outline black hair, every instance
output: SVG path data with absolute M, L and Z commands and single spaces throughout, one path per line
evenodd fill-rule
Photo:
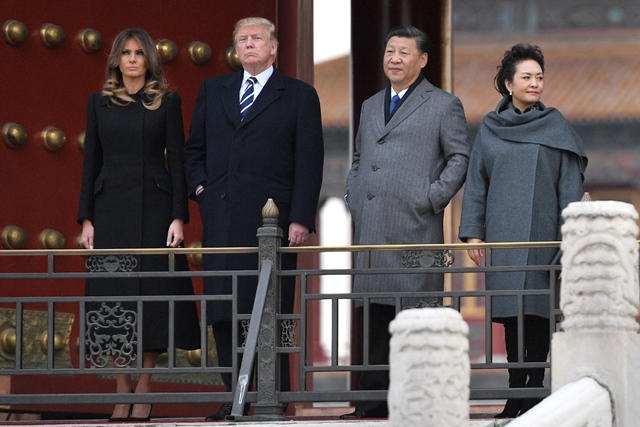
M 424 53 L 428 53 L 430 48 L 430 41 L 429 37 L 425 32 L 414 26 L 408 25 L 402 25 L 394 27 L 390 30 L 386 37 L 385 44 L 386 45 L 392 37 L 397 37 L 410 38 L 415 39 L 417 47 L 421 54 Z
M 494 88 L 504 96 L 509 94 L 505 81 L 513 82 L 513 80 L 516 70 L 518 64 L 527 60 L 534 60 L 539 64 L 543 73 L 544 73 L 544 57 L 539 46 L 530 44 L 520 43 L 512 47 L 511 50 L 505 52 L 504 56 L 501 63 L 497 68 L 497 73 L 494 79 Z

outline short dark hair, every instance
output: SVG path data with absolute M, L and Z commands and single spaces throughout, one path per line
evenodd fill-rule
M 385 44 L 386 45 L 392 37 L 397 37 L 410 38 L 415 39 L 417 47 L 421 54 L 424 53 L 428 53 L 430 48 L 430 41 L 429 37 L 425 32 L 414 26 L 408 25 L 401 25 L 395 27 L 390 30 L 386 37 Z
M 513 78 L 518 64 L 527 60 L 534 60 L 539 64 L 543 73 L 544 73 L 544 57 L 539 46 L 524 43 L 520 43 L 511 47 L 511 50 L 506 51 L 501 63 L 497 68 L 497 73 L 494 79 L 494 88 L 504 96 L 509 94 L 505 81 L 513 82 Z

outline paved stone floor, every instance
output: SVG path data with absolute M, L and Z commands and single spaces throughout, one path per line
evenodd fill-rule
M 250 420 L 241 422 L 208 422 L 201 418 L 181 418 L 177 419 L 163 418 L 156 418 L 146 423 L 110 423 L 103 419 L 63 420 L 40 420 L 38 414 L 15 413 L 10 416 L 8 420 L 4 417 L 0 418 L 6 421 L 0 421 L 0 427 L 7 426 L 16 426 L 25 427 L 29 426 L 46 427 L 116 427 L 120 426 L 133 427 L 194 427 L 217 426 L 261 427 L 280 426 L 319 427 L 337 426 L 342 427 L 383 427 L 387 426 L 387 420 L 369 420 L 355 421 L 338 419 L 339 415 L 353 411 L 354 407 L 344 406 L 321 406 L 317 407 L 298 408 L 295 417 L 282 422 L 254 422 Z M 470 409 L 470 427 L 498 427 L 506 425 L 509 420 L 494 420 L 493 415 L 501 411 L 503 406 L 503 401 L 485 401 L 481 402 L 472 402 Z
M 307 408 L 304 414 L 285 421 L 275 422 L 206 422 L 202 418 L 194 419 L 177 419 L 157 418 L 145 423 L 110 423 L 103 420 L 46 420 L 28 419 L 30 414 L 23 414 L 16 419 L 0 422 L 0 427 L 7 426 L 62 427 L 60 426 L 79 427 L 181 427 L 229 426 L 252 427 L 288 426 L 313 427 L 386 427 L 388 420 L 365 420 L 359 421 L 341 420 L 337 418 L 340 414 L 352 411 L 351 407 L 339 407 L 335 408 L 317 408 L 317 412 Z M 471 414 L 470 427 L 500 427 L 506 425 L 510 420 L 493 420 L 493 415 L 502 409 L 501 402 L 489 402 L 488 404 L 476 405 L 471 406 Z
M 175 422 L 164 420 L 155 420 L 145 423 L 109 423 L 102 421 L 98 421 L 92 422 L 87 420 L 79 423 L 64 421 L 53 422 L 47 421 L 9 421 L 0 423 L 0 425 L 28 427 L 26 426 L 43 427 L 59 427 L 63 426 L 76 427 L 160 427 L 194 427 L 217 426 L 265 427 L 288 426 L 313 427 L 385 427 L 387 424 L 387 420 L 345 421 L 340 420 L 320 421 L 298 421 L 264 422 L 259 423 L 215 422 L 198 421 L 190 422 Z M 488 420 L 471 420 L 469 426 L 472 427 L 497 427 L 504 426 L 509 420 L 496 421 L 487 419 Z

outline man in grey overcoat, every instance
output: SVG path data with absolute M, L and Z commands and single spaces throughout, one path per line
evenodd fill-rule
M 345 196 L 355 227 L 354 244 L 397 244 L 444 243 L 443 210 L 464 183 L 471 147 L 467 139 L 466 121 L 462 105 L 458 98 L 434 86 L 423 77 L 422 70 L 428 62 L 429 37 L 423 31 L 412 26 L 400 26 L 391 30 L 387 36 L 383 62 L 384 71 L 391 84 L 363 103 L 352 166 L 348 176 Z M 443 291 L 444 275 L 440 274 L 354 275 L 354 293 Z M 369 312 L 369 363 L 387 365 L 389 352 L 389 323 L 396 315 L 396 301 L 392 298 L 370 299 Z M 409 268 L 417 266 L 433 266 L 438 254 L 424 251 L 418 254 L 405 251 L 371 252 L 370 268 Z M 358 402 L 354 413 L 344 414 L 340 418 L 380 418 L 388 415 L 386 401 Z M 388 389 L 388 371 L 370 371 L 362 373 L 360 388 L 372 390 Z M 400 307 L 427 305 L 436 299 L 417 298 L 402 298 Z M 355 268 L 364 268 L 363 254 L 355 255 Z

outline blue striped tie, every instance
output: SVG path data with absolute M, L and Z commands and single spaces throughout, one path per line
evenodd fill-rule
M 240 106 L 241 120 L 243 120 L 254 101 L 254 85 L 257 81 L 256 77 L 252 77 L 247 80 L 248 86 L 242 96 L 240 102 Z

